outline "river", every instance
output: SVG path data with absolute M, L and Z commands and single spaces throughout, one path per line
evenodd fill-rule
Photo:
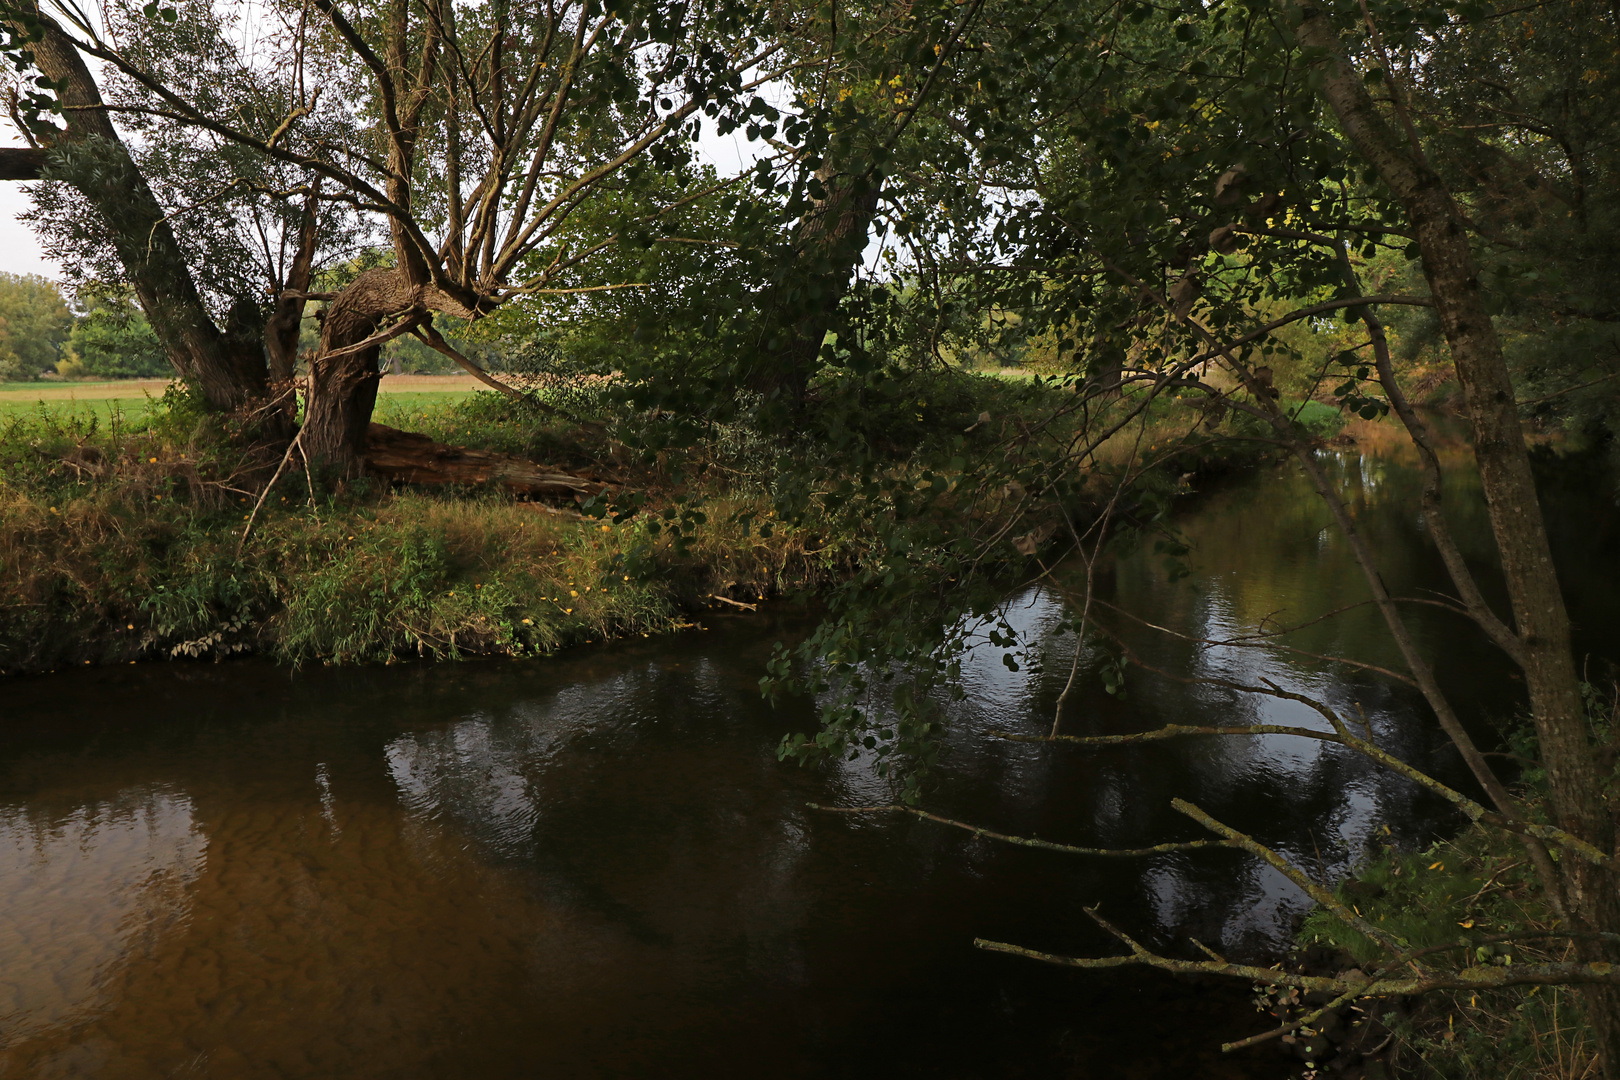
M 868 760 L 804 770 L 775 762 L 780 735 L 812 724 L 809 703 L 762 704 L 756 685 L 772 641 L 803 632 L 800 617 L 718 617 L 682 636 L 588 647 L 539 661 L 291 671 L 256 662 L 128 666 L 9 681 L 0 695 L 0 1077 L 591 1077 L 596 1076 L 1283 1077 L 1288 1063 L 1270 1048 L 1223 1057 L 1219 1042 L 1262 1029 L 1244 986 L 1194 985 L 1147 972 L 1080 973 L 975 950 L 975 936 L 1091 956 L 1116 951 L 1082 912 L 1090 904 L 1150 942 L 1172 950 L 1189 935 L 1239 956 L 1275 956 L 1305 905 L 1298 891 L 1252 859 L 1221 851 L 1122 860 L 1078 859 L 1003 845 L 912 818 L 831 816 L 805 807 L 889 801 Z M 1167 803 L 1179 793 L 1330 878 L 1382 843 L 1423 844 L 1456 824 L 1434 799 L 1324 744 L 1268 737 L 1083 752 L 1000 741 L 989 729 L 1043 731 L 1074 656 L 1053 595 L 1036 585 L 1008 598 L 1007 615 L 1040 645 L 1016 673 L 990 648 L 971 656 L 933 809 L 994 828 L 1073 843 L 1133 846 L 1198 835 Z M 1293 465 L 1271 466 L 1192 498 L 1180 521 L 1193 545 L 1192 576 L 1173 583 L 1151 552 L 1120 556 L 1100 577 L 1102 596 L 1152 621 L 1204 639 L 1305 620 L 1366 598 L 1359 573 Z M 1206 647 L 1120 623 L 1141 656 L 1170 671 L 1262 678 L 1366 714 L 1384 746 L 1458 784 L 1465 781 L 1413 693 L 1275 648 Z M 1614 657 L 1619 523 L 1607 474 L 1570 463 L 1548 467 L 1548 506 L 1583 651 Z M 1102 692 L 1095 647 L 1085 653 L 1071 731 L 1099 733 L 1248 718 L 1320 724 L 1307 709 L 1128 671 L 1123 699 Z M 1328 453 L 1398 595 L 1443 588 L 1438 560 L 1420 532 L 1412 465 L 1395 451 Z M 1509 668 L 1453 615 L 1417 606 L 1414 627 L 1482 738 L 1518 706 Z M 1289 637 L 1296 648 L 1396 665 L 1373 610 L 1362 606 Z M 1483 562 L 1490 544 L 1476 488 L 1462 475 L 1449 493 L 1465 549 Z

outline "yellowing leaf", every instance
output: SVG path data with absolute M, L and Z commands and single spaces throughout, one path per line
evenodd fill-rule
M 1431 871 L 1444 868 L 1443 862 L 1437 861 L 1427 868 Z

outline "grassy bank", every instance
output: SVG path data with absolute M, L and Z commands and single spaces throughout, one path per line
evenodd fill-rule
M 647 501 L 640 512 L 617 522 L 582 517 L 573 506 L 546 506 L 476 490 L 390 490 L 380 484 L 350 486 L 340 498 L 311 491 L 298 469 L 285 473 L 242 539 L 270 466 L 246 459 L 179 395 L 160 398 L 140 417 L 36 407 L 0 415 L 0 674 L 91 664 L 255 653 L 294 663 L 538 654 L 586 641 L 675 630 L 695 611 L 819 588 L 847 576 L 870 540 L 848 521 L 813 512 L 790 524 L 773 521 L 773 466 L 785 449 L 739 423 L 716 426 L 681 451 L 639 451 L 545 413 L 524 412 L 497 395 L 436 388 L 383 398 L 376 419 L 454 444 L 517 454 L 562 467 L 602 469 Z M 935 384 L 926 396 L 857 404 L 870 430 L 855 434 L 890 458 L 888 472 L 903 474 L 929 440 L 954 440 L 986 412 L 1010 426 L 1050 405 L 1049 391 L 1025 381 L 982 377 Z M 1145 427 L 1102 449 L 1099 462 L 1153 461 L 1165 475 L 1235 467 L 1253 459 L 1258 444 L 1188 437 L 1200 420 L 1188 405 L 1157 403 Z
M 361 484 L 339 498 L 311 493 L 301 476 L 285 474 L 243 539 L 266 470 L 237 456 L 185 407 L 168 400 L 143 423 L 106 424 L 93 415 L 44 413 L 0 418 L 0 672 L 16 673 L 95 663 L 259 653 L 290 663 L 387 661 L 405 657 L 451 658 L 473 655 L 530 655 L 602 638 L 668 631 L 705 606 L 754 602 L 836 576 L 848 552 L 803 528 L 778 527 L 767 538 L 737 522 L 747 512 L 768 520 L 769 508 L 760 493 L 666 492 L 664 503 L 687 511 L 680 535 L 673 535 L 656 498 L 649 511 L 621 523 L 584 518 L 577 511 L 475 491 L 397 491 Z M 471 410 L 440 402 L 416 426 L 462 432 L 464 443 L 492 442 L 505 426 L 482 400 Z M 709 496 L 702 511 L 688 510 L 695 493 Z
M 614 526 L 556 516 L 532 504 L 402 493 L 363 503 L 269 514 L 244 546 L 241 507 L 211 512 L 170 504 L 154 491 L 147 503 L 93 492 L 68 499 L 8 494 L 0 505 L 0 561 L 5 565 L 7 602 L 0 614 L 0 671 L 21 671 L 148 658 L 211 657 L 258 651 L 285 661 L 385 661 L 405 656 L 531 655 L 602 638 L 667 631 L 715 596 L 750 603 L 838 572 L 836 555 L 810 549 L 796 531 L 784 528 L 767 541 L 728 527 L 723 504 L 684 547 L 648 534 L 646 521 Z

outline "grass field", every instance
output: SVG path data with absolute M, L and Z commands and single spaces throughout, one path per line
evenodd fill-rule
M 466 398 L 470 393 L 491 391 L 476 390 L 456 391 L 421 391 L 401 390 L 387 393 L 386 387 L 380 397 L 373 415 L 376 422 L 399 428 L 409 428 L 412 422 L 428 418 L 433 413 Z
M 135 421 L 145 415 L 152 402 L 160 398 L 170 383 L 165 379 L 135 379 L 99 382 L 48 382 L 0 383 L 0 419 L 44 409 L 60 415 L 73 414 L 98 417 L 105 422 L 115 415 Z M 472 377 L 463 375 L 436 376 L 388 375 L 381 382 L 377 421 L 401 427 L 407 418 L 458 401 L 480 386 Z

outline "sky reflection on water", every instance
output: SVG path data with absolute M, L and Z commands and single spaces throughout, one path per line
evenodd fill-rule
M 810 703 L 762 704 L 756 685 L 772 640 L 803 631 L 802 620 L 724 619 L 682 638 L 585 649 L 539 662 L 291 673 L 256 663 L 129 668 L 10 683 L 0 733 L 0 1077 L 833 1075 L 1251 1077 L 1282 1074 L 1272 1055 L 1219 1056 L 1217 1043 L 1257 1027 L 1242 987 L 1220 992 L 1133 972 L 1077 974 L 973 950 L 975 935 L 1073 954 L 1114 951 L 1081 910 L 1091 905 L 1166 948 L 1189 935 L 1240 956 L 1274 952 L 1305 907 L 1301 894 L 1268 867 L 1227 851 L 1088 861 L 1000 845 L 912 818 L 816 815 L 805 803 L 864 805 L 893 797 L 866 757 L 805 771 L 775 761 L 777 739 L 813 723 Z M 964 663 L 965 702 L 950 705 L 949 754 L 929 808 L 996 829 L 1086 845 L 1139 846 L 1200 835 L 1168 802 L 1179 794 L 1331 878 L 1386 837 L 1424 843 L 1453 822 L 1436 800 L 1333 746 L 1274 735 L 1080 752 L 993 739 L 990 729 L 1044 732 L 1074 655 L 1055 594 L 1037 586 L 1009 598 L 1006 614 L 1038 647 L 1016 673 L 988 646 Z M 1296 622 L 1364 598 L 1366 588 L 1297 475 L 1278 469 L 1203 497 L 1184 522 L 1194 546 L 1192 578 L 1173 585 L 1151 553 L 1119 558 L 1100 578 L 1104 598 L 1195 638 L 1227 638 L 1267 621 Z M 1203 647 L 1121 621 L 1113 625 L 1152 666 L 1251 683 L 1263 677 L 1369 719 L 1381 746 L 1461 784 L 1457 766 L 1410 692 L 1273 648 Z M 1102 692 L 1096 643 L 1082 657 L 1071 733 L 1131 732 L 1170 723 L 1325 723 L 1306 706 L 1129 671 L 1124 699 Z M 1438 565 L 1411 516 L 1412 478 L 1396 464 L 1336 459 L 1397 593 L 1438 584 Z M 1510 706 L 1516 689 L 1499 662 L 1441 613 L 1418 611 L 1413 622 L 1477 723 Z M 1305 650 L 1392 662 L 1374 611 L 1359 608 L 1289 639 Z M 1612 556 L 1611 512 L 1569 503 L 1550 508 L 1584 524 L 1583 558 Z M 1612 597 L 1598 587 L 1576 605 L 1588 641 L 1612 642 Z M 1470 552 L 1486 542 L 1465 488 L 1454 493 Z

